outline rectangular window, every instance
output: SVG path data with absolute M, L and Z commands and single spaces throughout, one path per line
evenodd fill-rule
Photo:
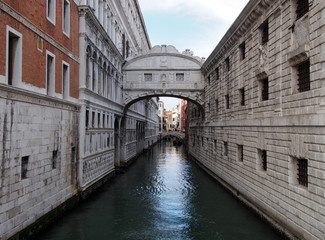
M 47 95 L 53 96 L 55 92 L 55 56 L 51 53 L 47 51 L 46 52 L 46 87 Z
M 176 81 L 184 81 L 184 73 L 176 73 Z
M 56 23 L 56 0 L 47 0 L 46 5 L 47 14 L 47 18 L 51 23 L 55 25 Z
M 28 168 L 29 156 L 25 156 L 21 158 L 21 179 L 26 179 L 27 177 Z
M 265 101 L 269 99 L 269 85 L 268 78 L 266 78 L 261 80 L 260 81 L 260 87 L 261 97 L 261 101 Z
M 261 38 L 261 44 L 264 45 L 269 41 L 269 26 L 268 19 L 260 26 Z
M 227 72 L 230 71 L 230 61 L 229 57 L 225 59 L 226 69 Z
M 214 148 L 213 146 L 214 152 L 217 152 L 217 140 L 215 138 L 214 143 Z
M 309 10 L 309 0 L 297 0 L 296 11 L 297 20 L 303 17 Z
M 70 2 L 67 0 L 63 0 L 63 18 L 62 22 L 63 26 L 62 25 L 63 29 L 63 33 L 69 37 L 70 35 Z
M 218 113 L 219 109 L 219 104 L 218 100 L 215 100 L 215 105 L 216 113 Z
M 65 62 L 63 62 L 62 73 L 62 78 L 63 94 L 63 99 L 67 100 L 69 97 L 69 93 L 70 77 L 69 68 L 69 64 Z
M 8 26 L 7 27 L 7 52 L 6 73 L 8 85 L 12 85 L 17 86 L 20 81 L 21 83 L 22 73 L 22 35 L 18 32 Z
M 95 128 L 95 112 L 92 112 L 92 128 Z
M 100 125 L 101 115 L 102 114 L 98 113 L 97 122 L 98 123 L 97 128 L 98 128 L 102 127 Z
M 310 62 L 309 60 L 300 64 L 295 68 L 297 68 L 298 82 L 298 91 L 301 92 L 309 91 L 310 89 Z
M 89 110 L 86 110 L 86 117 L 85 126 L 86 128 L 89 127 Z
M 258 149 L 258 159 L 259 163 L 258 161 L 259 170 L 261 170 L 266 171 L 267 169 L 267 154 L 266 150 L 264 150 Z
M 224 156 L 228 156 L 228 142 L 225 142 L 224 140 Z
M 56 169 L 57 168 L 57 164 L 58 152 L 59 151 L 55 150 L 52 152 L 52 169 Z
M 237 148 L 237 153 L 238 161 L 243 162 L 243 145 L 238 145 Z
M 229 95 L 230 94 L 225 95 L 225 105 L 226 109 L 229 109 L 230 108 L 230 104 Z
M 147 81 L 152 81 L 152 74 L 150 73 L 145 73 L 144 76 L 144 80 Z
M 243 42 L 243 43 L 239 45 L 240 59 L 240 60 L 244 60 L 246 56 L 245 55 L 246 48 L 245 47 L 245 42 Z
M 298 184 L 302 185 L 303 186 L 308 187 L 308 161 L 305 159 L 297 159 L 298 171 L 297 178 Z
M 204 139 L 205 138 L 201 137 L 201 142 L 203 148 L 204 145 Z
M 216 80 L 219 80 L 219 76 L 220 78 L 219 73 L 219 68 L 218 66 L 215 70 L 216 78 Z
M 245 105 L 245 90 L 246 89 L 243 88 L 239 89 L 239 97 L 240 105 L 243 106 Z
M 211 83 L 211 75 L 209 75 L 207 79 L 208 81 L 208 85 L 212 84 Z

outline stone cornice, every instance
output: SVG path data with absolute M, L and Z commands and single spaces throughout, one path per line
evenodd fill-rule
M 140 18 L 141 23 L 144 33 L 145 36 L 149 47 L 150 50 L 152 46 L 151 45 L 151 44 L 147 30 L 143 16 L 141 11 L 140 6 L 138 2 L 138 0 L 134 0 L 134 2 L 138 12 L 138 14 Z
M 69 50 L 65 47 L 59 43 L 53 38 L 45 32 L 37 27 L 37 26 L 24 16 L 19 13 L 14 9 L 5 3 L 1 1 L 0 2 L 0 9 L 22 24 L 29 29 L 59 50 L 63 53 L 65 54 L 75 61 L 79 63 L 79 57 L 75 55 Z
M 226 33 L 214 50 L 210 55 L 202 66 L 202 70 L 205 72 L 209 69 L 213 67 L 220 58 L 224 58 L 224 56 L 242 36 L 244 36 L 254 23 L 263 13 L 266 9 L 270 7 L 272 3 L 275 3 L 271 0 L 251 0 L 244 9 Z
M 37 93 L 23 89 L 4 84 L 0 84 L 0 94 L 1 98 L 3 98 L 14 101 L 24 102 L 28 103 L 33 104 L 50 107 L 72 111 L 78 111 L 81 105 L 74 103 L 65 100 Z

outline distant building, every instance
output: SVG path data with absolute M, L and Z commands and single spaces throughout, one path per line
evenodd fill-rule
M 181 107 L 180 114 L 180 130 L 181 132 L 185 132 L 186 120 L 186 115 L 187 101 L 183 99 L 181 100 L 180 109 Z

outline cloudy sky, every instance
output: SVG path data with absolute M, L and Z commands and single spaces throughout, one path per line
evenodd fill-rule
M 147 29 L 152 46 L 165 44 L 169 45 L 173 45 L 181 52 L 187 49 L 191 49 L 195 56 L 203 57 L 207 58 L 248 2 L 248 0 L 138 0 L 145 20 Z M 170 98 L 163 99 L 167 110 L 175 106 L 179 101 L 172 101 L 171 107 L 169 107 Z

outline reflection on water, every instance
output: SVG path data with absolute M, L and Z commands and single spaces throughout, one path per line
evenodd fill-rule
M 118 176 L 115 180 L 102 188 L 102 192 L 83 203 L 62 219 L 54 226 L 41 236 L 40 239 L 85 239 L 89 240 L 100 239 L 155 239 L 159 240 L 168 239 L 261 239 L 281 239 L 268 226 L 257 218 L 223 189 L 210 177 L 193 163 L 187 160 L 182 147 L 175 147 L 166 142 L 154 147 L 153 151 L 144 155 L 123 175 Z

